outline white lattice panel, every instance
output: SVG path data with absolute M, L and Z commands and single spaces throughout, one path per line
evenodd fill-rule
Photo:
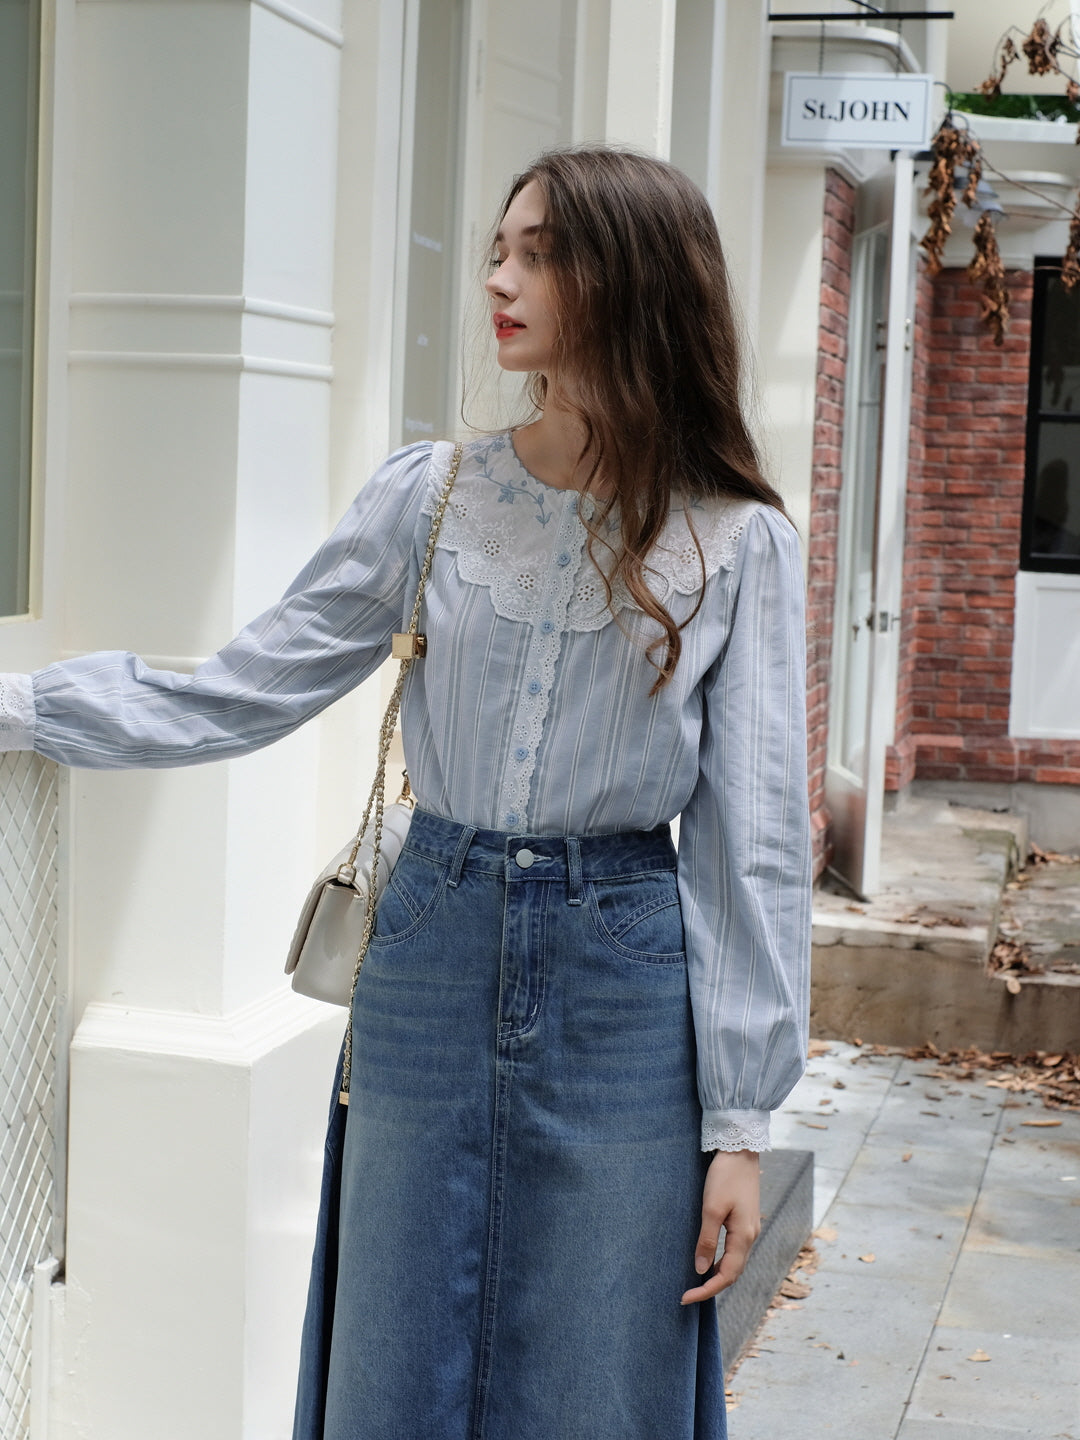
M 57 909 L 58 779 L 56 766 L 32 754 L 0 754 L 0 1435 L 6 1440 L 25 1440 L 29 1433 L 30 1371 L 33 1266 L 50 1256 L 55 1211 L 57 1088 Z

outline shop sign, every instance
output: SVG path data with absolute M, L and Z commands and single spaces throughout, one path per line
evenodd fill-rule
M 785 78 L 781 139 L 785 146 L 840 147 L 923 150 L 930 146 L 933 76 L 925 74 L 894 75 L 867 73 L 828 74 L 787 72 Z

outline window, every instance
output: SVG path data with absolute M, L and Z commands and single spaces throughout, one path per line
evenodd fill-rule
M 36 229 L 38 49 L 39 19 L 37 0 L 8 0 L 0 6 L 0 616 L 24 614 L 29 607 L 30 466 L 34 267 Z
M 1032 317 L 1032 339 L 1021 556 L 1021 569 L 1080 574 L 1080 285 L 1070 293 L 1061 285 L 1059 261 L 1036 260 Z
M 424 0 L 418 6 L 415 104 L 411 130 L 406 293 L 402 355 L 401 441 L 407 443 L 440 437 L 453 427 L 450 377 L 453 372 L 456 196 L 458 183 L 459 119 L 462 15 L 460 3 Z

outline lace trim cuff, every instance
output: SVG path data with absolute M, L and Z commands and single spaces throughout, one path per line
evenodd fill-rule
M 702 1123 L 702 1138 L 701 1145 L 703 1150 L 733 1152 L 746 1149 L 757 1152 L 768 1151 L 771 1147 L 769 1128 L 770 1124 L 770 1112 L 753 1110 L 711 1110 L 704 1113 Z
M 1 674 L 0 679 L 0 751 L 32 750 L 34 743 L 35 710 L 31 676 L 22 674 Z

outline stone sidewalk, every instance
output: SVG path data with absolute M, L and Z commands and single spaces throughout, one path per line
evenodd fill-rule
M 771 1313 L 731 1380 L 730 1440 L 1022 1440 L 1080 1440 L 1080 1112 L 1046 1109 L 1039 1098 L 988 1086 L 985 1073 L 962 1082 L 951 1069 L 835 1042 L 817 1058 L 773 1125 L 775 1145 L 815 1151 L 815 1226 L 819 1268 L 807 1278 L 811 1293 Z

